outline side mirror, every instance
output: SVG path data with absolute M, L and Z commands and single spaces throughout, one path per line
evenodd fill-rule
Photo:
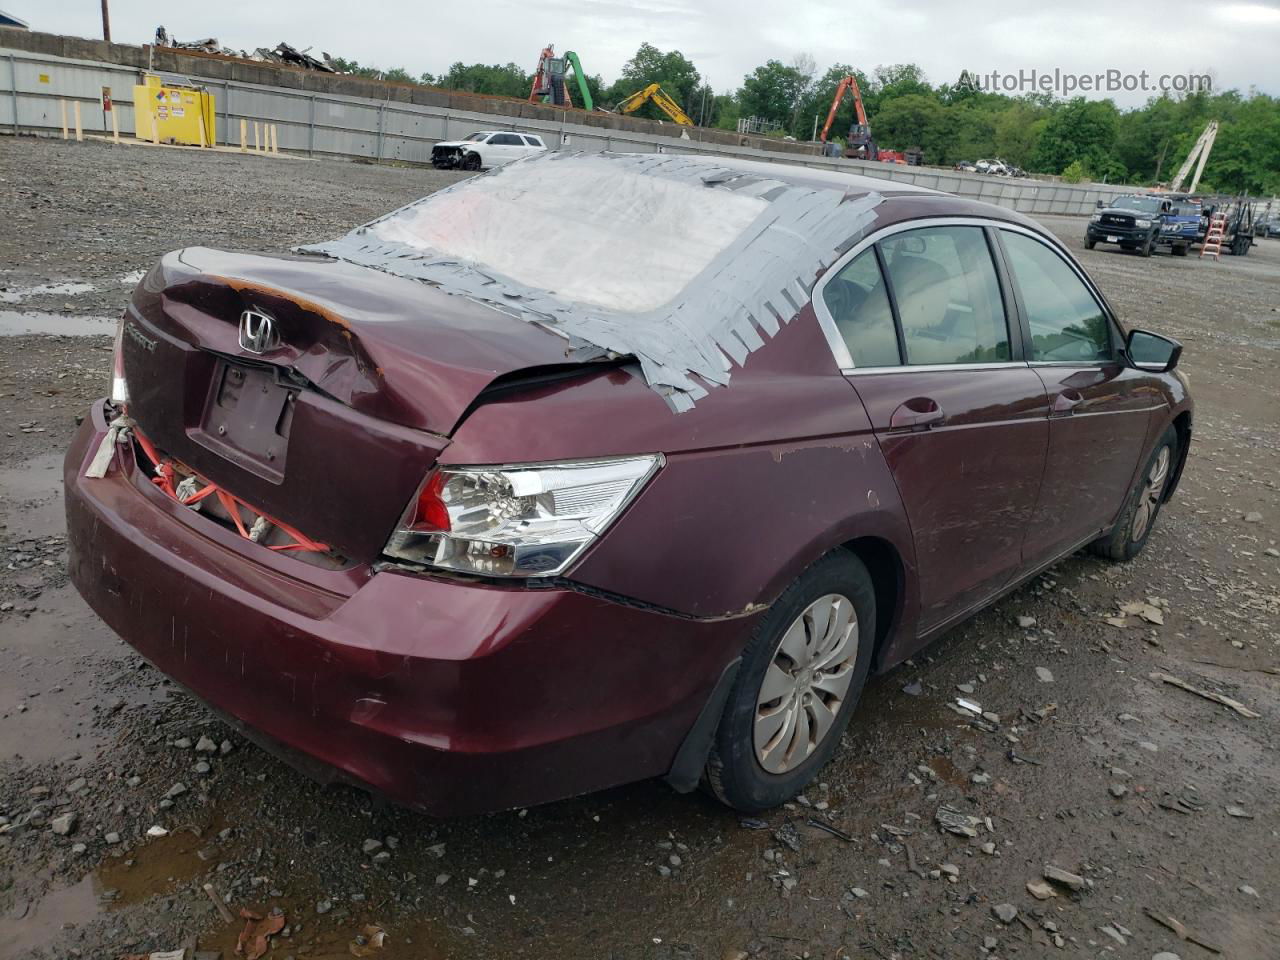
M 1153 333 L 1135 328 L 1129 332 L 1126 342 L 1126 352 L 1131 363 L 1136 368 L 1152 372 L 1169 372 L 1177 366 L 1183 347 L 1178 341 Z
M 1103 209 L 1106 207 L 1106 203 L 1103 199 L 1098 199 L 1095 204 L 1096 209 Z

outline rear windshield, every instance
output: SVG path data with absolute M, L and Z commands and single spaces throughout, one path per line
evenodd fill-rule
M 512 279 L 569 301 L 634 314 L 653 309 L 671 301 L 768 207 L 768 201 L 742 193 L 628 170 L 605 159 L 579 158 L 572 164 L 519 161 L 431 196 L 371 225 L 368 231 L 380 239 L 487 267 Z

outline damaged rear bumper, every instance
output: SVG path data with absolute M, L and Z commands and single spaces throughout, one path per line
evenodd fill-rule
M 112 628 L 164 673 L 265 741 L 308 758 L 313 776 L 357 783 L 404 805 L 442 816 L 487 811 L 543 802 L 667 773 L 727 664 L 736 656 L 755 617 L 702 622 L 565 588 L 525 589 L 424 578 L 392 571 L 322 570 L 273 555 L 166 498 L 135 471 L 128 448 L 122 446 L 105 478 L 82 476 L 107 429 L 100 401 L 77 433 L 64 464 L 71 576 L 82 596 Z

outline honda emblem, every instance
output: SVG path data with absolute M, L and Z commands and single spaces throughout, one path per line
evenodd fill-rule
M 260 310 L 248 309 L 241 314 L 239 324 L 239 344 L 241 348 L 256 354 L 262 354 L 280 345 L 273 318 Z

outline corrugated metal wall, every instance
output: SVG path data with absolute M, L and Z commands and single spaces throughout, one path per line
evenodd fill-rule
M 428 164 L 433 142 L 461 137 L 478 129 L 515 129 L 541 134 L 550 147 L 589 151 L 666 152 L 732 156 L 857 173 L 916 184 L 1035 214 L 1089 214 L 1099 199 L 1127 192 L 1126 188 L 998 178 L 943 170 L 774 153 L 755 149 L 566 123 L 473 112 L 191 77 L 206 84 L 216 97 L 218 143 L 238 143 L 240 120 L 276 123 L 281 150 L 319 157 L 368 158 Z M 61 135 L 61 101 L 81 102 L 83 127 L 87 133 L 109 132 L 111 125 L 100 109 L 102 87 L 110 87 L 122 136 L 135 134 L 132 95 L 138 74 L 132 67 L 63 58 L 0 47 L 0 131 Z

